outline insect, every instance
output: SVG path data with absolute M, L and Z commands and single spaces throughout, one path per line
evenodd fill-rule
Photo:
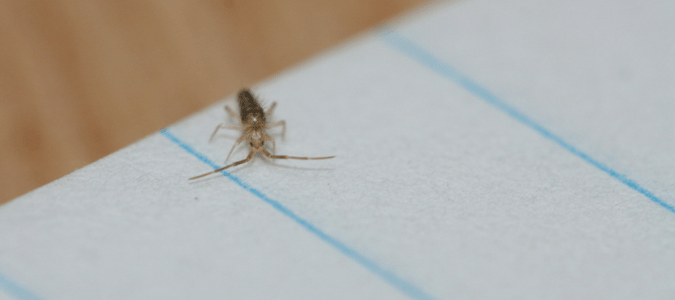
M 225 110 L 236 119 L 240 120 L 241 125 L 227 125 L 222 123 L 217 126 L 211 135 L 210 142 L 221 128 L 243 131 L 242 135 L 236 140 L 225 161 L 227 161 L 235 148 L 246 139 L 251 149 L 250 152 L 246 158 L 210 172 L 190 178 L 189 180 L 197 179 L 212 174 L 217 173 L 226 169 L 240 165 L 250 161 L 256 153 L 261 153 L 265 156 L 272 159 L 287 159 L 310 160 L 330 159 L 336 156 L 318 157 L 300 157 L 284 155 L 275 155 L 270 153 L 266 148 L 265 141 L 268 140 L 272 143 L 272 152 L 275 152 L 275 140 L 264 130 L 275 127 L 282 126 L 282 135 L 285 134 L 286 124 L 283 120 L 272 123 L 267 123 L 267 116 L 271 115 L 276 105 L 276 101 L 265 112 L 254 96 L 248 89 L 242 89 L 238 94 L 239 115 L 226 105 Z

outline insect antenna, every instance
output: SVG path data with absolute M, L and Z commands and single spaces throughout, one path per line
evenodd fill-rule
M 320 157 L 300 157 L 284 155 L 274 155 L 270 153 L 267 150 L 263 149 L 260 151 L 267 157 L 273 159 L 287 159 L 308 160 L 315 160 L 330 159 L 335 157 L 336 156 Z
M 245 159 L 235 162 L 231 164 L 215 170 L 210 172 L 189 178 L 188 180 L 192 180 L 200 178 L 216 173 L 220 172 L 231 167 L 233 167 L 247 162 L 251 160 L 256 152 L 252 151 Z

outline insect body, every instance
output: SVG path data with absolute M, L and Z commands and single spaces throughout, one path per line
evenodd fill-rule
M 238 138 L 227 156 L 226 161 L 232 153 L 235 147 L 246 139 L 251 149 L 249 155 L 244 159 L 210 172 L 190 178 L 189 180 L 200 178 L 250 161 L 256 153 L 260 152 L 265 156 L 272 159 L 289 159 L 310 160 L 329 159 L 336 156 L 320 157 L 299 157 L 283 155 L 275 155 L 270 153 L 265 147 L 265 140 L 271 141 L 274 153 L 275 141 L 269 134 L 265 132 L 266 129 L 281 126 L 283 127 L 282 134 L 285 134 L 285 121 L 280 121 L 272 123 L 267 123 L 267 116 L 271 114 L 276 106 L 276 102 L 265 112 L 255 98 L 248 89 L 244 89 L 239 92 L 238 96 L 239 114 L 235 113 L 232 109 L 227 106 L 225 107 L 226 111 L 241 122 L 241 126 L 234 126 L 222 124 L 218 125 L 212 134 L 210 139 L 211 141 L 219 129 L 224 128 L 244 131 L 239 139 Z

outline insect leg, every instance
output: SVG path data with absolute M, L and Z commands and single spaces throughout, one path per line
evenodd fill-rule
M 283 120 L 280 121 L 272 123 L 266 125 L 266 128 L 271 128 L 279 126 L 282 126 L 282 136 L 284 136 L 286 131 L 286 122 Z
M 209 142 L 211 142 L 215 136 L 218 130 L 222 128 L 227 129 L 237 130 L 241 130 L 244 129 L 240 126 L 227 125 L 220 123 L 215 129 L 210 137 Z
M 233 111 L 229 106 L 225 106 L 225 110 L 233 117 L 240 121 L 241 121 L 241 119 L 240 115 Z
M 270 116 L 274 110 L 277 104 L 278 103 L 274 102 L 272 104 L 265 113 L 268 116 Z
M 264 132 L 263 133 L 263 137 L 268 140 L 272 142 L 273 148 L 272 154 L 273 153 L 275 153 L 275 141 L 273 137 L 268 134 Z
M 225 162 L 228 160 L 235 147 L 238 145 L 251 134 L 247 132 L 240 137 L 240 138 L 235 141 L 235 143 L 228 154 L 227 158 L 226 158 Z

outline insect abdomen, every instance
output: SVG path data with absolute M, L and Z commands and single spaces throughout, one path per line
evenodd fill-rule
M 244 89 L 238 93 L 238 101 L 242 122 L 259 121 L 266 121 L 264 111 L 250 91 L 248 89 Z

